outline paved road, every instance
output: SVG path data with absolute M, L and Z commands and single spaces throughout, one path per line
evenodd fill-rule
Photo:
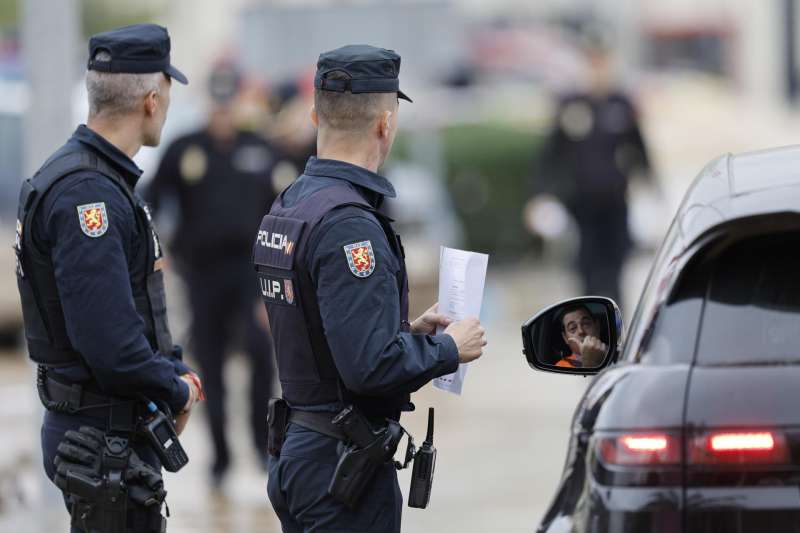
M 484 318 L 490 338 L 486 354 L 468 370 L 463 396 L 458 397 L 427 386 L 413 397 L 419 411 L 404 417 L 404 424 L 422 441 L 428 405 L 437 407 L 436 445 L 439 451 L 432 501 L 427 511 L 405 508 L 404 532 L 450 531 L 471 532 L 531 532 L 549 503 L 563 467 L 569 418 L 588 380 L 579 377 L 544 374 L 530 370 L 521 353 L 520 324 L 544 305 L 574 294 L 575 281 L 571 274 L 559 268 L 524 263 L 517 267 L 492 269 L 485 293 Z M 203 417 L 198 412 L 185 434 L 184 442 L 192 461 L 179 475 L 168 474 L 169 503 L 172 514 L 169 529 L 172 533 L 252 532 L 271 533 L 280 530 L 266 498 L 264 476 L 251 449 L 244 416 L 233 416 L 231 424 L 236 462 L 221 494 L 207 489 L 206 470 L 209 454 Z M 0 449 L 0 532 L 67 531 L 66 516 L 58 497 L 42 479 L 37 439 L 40 416 L 31 369 L 19 354 L 0 358 L 0 423 L 4 429 Z M 225 375 L 231 391 L 229 405 L 231 412 L 244 412 L 244 391 L 237 385 L 247 383 L 245 363 L 237 358 Z M 649 262 L 646 257 L 630 263 L 626 284 L 631 301 L 640 287 Z M 400 474 L 401 487 L 406 495 L 410 476 L 407 470 Z M 21 487 L 21 500 L 15 496 L 15 487 Z

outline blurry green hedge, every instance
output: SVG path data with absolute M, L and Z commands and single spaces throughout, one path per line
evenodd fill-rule
M 92 35 L 115 28 L 137 23 L 154 22 L 167 9 L 168 3 L 162 0 L 156 3 L 150 2 L 146 4 L 127 0 L 80 0 L 83 35 L 88 39 Z
M 20 3 L 16 1 L 5 1 L 0 2 L 0 31 L 7 30 L 16 30 L 20 24 Z
M 447 127 L 441 131 L 446 171 L 446 183 L 455 209 L 463 225 L 467 249 L 493 254 L 493 260 L 510 260 L 528 251 L 539 243 L 522 227 L 522 208 L 530 196 L 533 173 L 544 135 L 531 129 L 503 123 L 483 123 Z M 408 158 L 408 138 L 400 136 L 395 149 L 395 157 Z

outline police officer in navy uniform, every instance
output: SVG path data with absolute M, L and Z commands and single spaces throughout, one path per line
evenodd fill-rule
M 389 154 L 397 129 L 398 99 L 410 100 L 399 88 L 400 57 L 392 51 L 364 45 L 351 45 L 320 55 L 315 82 L 315 105 L 310 118 L 318 128 L 318 156 L 310 158 L 302 175 L 280 195 L 262 222 L 254 248 L 254 259 L 274 335 L 283 400 L 289 405 L 288 425 L 276 424 L 271 412 L 270 431 L 282 433 L 283 447 L 271 446 L 282 439 L 271 436 L 268 494 L 285 532 L 348 531 L 399 532 L 402 501 L 394 465 L 383 463 L 356 505 L 351 508 L 327 493 L 344 439 L 332 429 L 331 419 L 346 405 L 352 405 L 378 430 L 388 419 L 399 420 L 401 412 L 411 410 L 410 394 L 436 377 L 455 371 L 460 363 L 481 357 L 486 335 L 476 317 L 452 323 L 434 307 L 412 322 L 408 321 L 408 287 L 402 243 L 391 227 L 391 220 L 379 211 L 384 198 L 396 196 L 392 184 L 376 172 Z M 435 334 L 439 326 L 446 328 L 442 334 Z
M 146 469 L 157 474 L 161 465 L 152 448 L 134 432 L 145 399 L 173 412 L 178 432 L 186 425 L 191 407 L 203 394 L 198 377 L 181 360 L 181 349 L 173 345 L 167 320 L 161 263 L 162 250 L 145 204 L 133 190 L 142 172 L 131 159 L 142 146 L 157 146 L 169 106 L 171 80 L 187 83 L 185 76 L 170 64 L 170 39 L 165 28 L 151 24 L 138 24 L 95 35 L 90 39 L 87 77 L 89 112 L 87 125 L 80 125 L 69 140 L 50 157 L 31 179 L 22 183 L 16 241 L 17 271 L 29 355 L 38 366 L 38 392 L 46 408 L 41 435 L 45 471 L 62 489 L 71 512 L 75 501 L 55 463 L 88 458 L 88 449 L 70 448 L 69 443 L 92 444 L 91 433 L 75 433 L 82 426 L 124 433 Z M 164 526 L 159 505 L 144 505 L 140 500 L 128 499 L 127 530 L 139 532 L 161 531 Z M 73 532 L 98 529 L 85 524 L 93 517 L 73 515 Z
M 222 63 L 214 66 L 207 85 L 212 101 L 208 122 L 200 129 L 179 137 L 167 149 L 145 196 L 157 216 L 171 198 L 178 208 L 177 227 L 170 243 L 177 268 L 185 282 L 192 314 L 191 333 L 191 349 L 200 366 L 208 399 L 207 410 L 214 454 L 211 470 L 212 485 L 218 488 L 229 466 L 230 453 L 225 431 L 223 364 L 233 341 L 241 340 L 250 362 L 249 417 L 254 444 L 261 460 L 266 462 L 266 433 L 267 404 L 273 383 L 272 340 L 266 327 L 263 308 L 254 289 L 256 282 L 251 260 L 253 232 L 276 196 L 271 175 L 279 157 L 273 147 L 257 134 L 239 128 L 236 122 L 234 103 L 241 86 L 241 75 L 233 64 Z
M 590 31 L 581 40 L 589 69 L 589 89 L 560 95 L 552 127 L 543 145 L 539 171 L 540 182 L 535 185 L 539 191 L 553 194 L 563 203 L 576 221 L 580 239 L 576 265 L 583 283 L 583 293 L 606 296 L 620 302 L 620 278 L 625 259 L 632 245 L 628 224 L 627 193 L 629 178 L 640 175 L 654 185 L 646 144 L 639 126 L 638 115 L 631 99 L 614 83 L 612 58 L 608 40 L 600 32 Z

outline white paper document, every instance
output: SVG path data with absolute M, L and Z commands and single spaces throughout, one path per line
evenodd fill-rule
M 489 255 L 442 247 L 440 251 L 440 260 L 438 306 L 439 312 L 456 321 L 472 316 L 479 317 L 481 308 Z M 460 364 L 458 370 L 454 373 L 439 377 L 434 380 L 435 387 L 460 395 L 467 369 L 467 364 Z

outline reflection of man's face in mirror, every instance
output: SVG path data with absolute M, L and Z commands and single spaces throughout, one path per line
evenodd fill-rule
M 577 366 L 592 367 L 599 366 L 608 352 L 608 346 L 600 340 L 600 324 L 586 306 L 579 306 L 567 310 L 561 320 L 562 338 L 572 352 L 555 364 L 559 366 Z
M 592 316 L 588 310 L 584 308 L 580 308 L 573 311 L 566 313 L 562 319 L 562 335 L 565 342 L 569 345 L 569 339 L 576 339 L 581 343 L 587 336 L 595 337 L 599 337 L 599 328 L 597 322 Z

